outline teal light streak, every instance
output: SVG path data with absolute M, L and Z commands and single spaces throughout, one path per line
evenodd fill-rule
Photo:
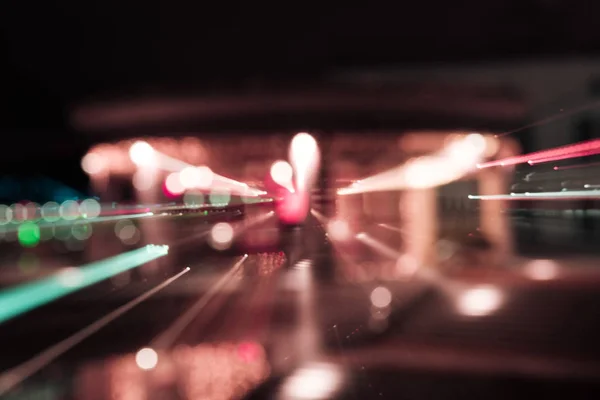
M 0 323 L 1 323 L 76 291 L 163 256 L 168 253 L 168 246 L 147 245 L 147 246 L 112 257 L 75 268 L 68 268 L 47 278 L 42 279 L 0 291 Z

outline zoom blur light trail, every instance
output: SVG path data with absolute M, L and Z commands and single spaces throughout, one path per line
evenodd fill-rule
M 168 254 L 168 246 L 147 245 L 147 246 L 112 257 L 75 268 L 67 268 L 49 277 L 0 291 L 0 323 L 1 323 L 76 291 L 131 269 Z
M 475 200 L 558 200 L 581 199 L 600 199 L 600 190 L 581 190 L 577 191 L 544 192 L 535 192 L 515 193 L 495 195 L 469 195 L 468 198 Z
M 230 188 L 236 191 L 252 196 L 257 196 L 265 194 L 265 192 L 251 187 L 245 183 L 237 181 L 215 173 L 206 166 L 197 167 L 181 160 L 166 155 L 153 148 L 150 144 L 144 141 L 137 141 L 129 148 L 129 155 L 132 162 L 139 168 L 156 168 L 179 174 L 180 179 L 182 174 L 189 175 L 204 173 L 207 179 L 201 179 L 207 182 L 209 187 L 216 186 L 220 186 L 224 188 Z
M 190 271 L 190 267 L 187 268 L 144 293 L 82 329 L 38 354 L 27 361 L 15 367 L 0 374 L 0 397 L 8 391 L 49 364 L 69 350 L 106 326 L 152 296 L 172 283 L 183 275 Z
M 430 155 L 412 159 L 401 165 L 355 182 L 349 186 L 338 190 L 337 195 L 347 195 L 371 192 L 410 189 L 421 189 L 430 188 L 446 184 L 459 179 L 473 171 L 478 162 L 482 160 L 491 144 L 495 139 L 487 139 L 481 134 L 473 133 L 471 134 L 458 136 L 450 142 L 440 151 Z
M 506 158 L 479 164 L 478 163 L 477 168 L 487 168 L 497 166 L 505 166 L 522 164 L 526 163 L 535 164 L 546 162 L 563 160 L 577 157 L 581 157 L 600 154 L 600 139 L 595 139 L 570 145 L 562 146 L 546 150 L 530 153 L 524 155 Z

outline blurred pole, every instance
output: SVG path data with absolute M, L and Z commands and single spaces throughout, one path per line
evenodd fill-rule
M 162 188 L 160 179 L 162 175 L 158 169 L 147 167 L 137 169 L 132 178 L 132 182 L 135 190 L 135 199 L 138 205 L 150 205 L 160 203 L 160 192 Z M 166 244 L 168 238 L 165 237 L 167 228 L 165 222 L 165 218 L 159 218 L 154 217 L 150 218 L 144 218 L 139 221 L 140 229 L 144 244 Z M 139 270 L 144 277 L 151 276 L 158 272 L 160 265 L 165 264 L 160 260 L 153 260 L 140 268 Z M 173 257 L 172 252 L 169 256 Z
M 492 243 L 494 256 L 492 261 L 497 265 L 501 265 L 507 262 L 512 258 L 514 250 L 514 243 L 512 229 L 510 224 L 509 213 L 505 212 L 510 209 L 511 204 L 506 201 L 480 201 L 480 225 L 481 233 Z M 480 195 L 505 194 L 509 192 L 514 168 L 510 167 L 494 167 L 480 170 L 478 173 L 478 190 Z M 521 149 L 519 144 L 516 140 L 509 138 L 501 138 L 499 144 L 499 148 L 494 157 L 497 159 L 501 159 L 515 156 L 521 153 Z
M 347 222 L 352 232 L 356 233 L 362 231 L 363 207 L 363 195 L 358 194 L 352 195 L 336 196 L 335 208 L 336 212 L 335 218 L 342 220 Z M 332 169 L 333 181 L 340 186 L 346 186 L 351 181 L 357 180 L 361 178 L 360 172 L 357 164 L 349 160 L 340 159 L 334 162 Z M 348 255 L 353 258 L 362 255 L 359 251 L 360 246 L 355 246 L 347 250 L 352 253 Z
M 404 249 L 403 253 L 410 257 L 419 266 L 430 266 L 436 264 L 436 259 L 435 244 L 437 240 L 438 228 L 437 192 L 435 188 L 421 189 L 407 190 L 402 193 L 399 201 L 402 224 L 402 238 Z
M 499 265 L 503 264 L 510 259 L 513 252 L 513 245 L 512 234 L 509 220 L 505 211 L 508 207 L 508 202 L 504 200 L 496 200 L 492 201 L 480 201 L 480 229 L 485 238 L 490 241 L 493 247 L 493 256 L 491 260 L 492 264 Z M 493 167 L 480 170 L 478 174 L 478 191 L 480 195 L 494 195 L 507 193 L 510 184 L 508 175 L 505 168 L 501 167 Z

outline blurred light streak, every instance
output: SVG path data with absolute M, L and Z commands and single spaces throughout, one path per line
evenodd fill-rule
M 468 198 L 475 200 L 549 200 L 588 199 L 586 198 L 593 199 L 600 198 L 600 190 L 585 190 L 583 191 L 571 191 L 549 192 L 533 192 L 517 193 L 494 195 L 469 195 Z
M 322 214 L 313 208 L 312 209 L 311 207 L 310 212 L 323 226 L 326 224 L 327 224 L 328 219 Z
M 201 171 L 205 168 L 211 170 L 205 166 L 194 166 L 185 162 L 166 155 L 158 151 L 145 141 L 137 141 L 130 148 L 130 159 L 139 167 L 153 167 L 165 170 L 171 172 L 183 172 L 187 170 L 194 169 L 191 173 Z M 212 173 L 211 185 L 215 184 L 224 184 L 229 187 L 232 186 L 243 193 L 251 195 L 262 195 L 267 193 L 257 189 L 251 188 L 246 184 L 217 174 L 211 171 Z M 200 183 L 205 183 L 205 179 L 199 179 Z
M 558 171 L 565 170 L 582 168 L 589 167 L 600 166 L 600 162 L 594 162 L 596 163 L 579 164 L 564 166 L 555 166 L 554 165 L 553 170 Z
M 363 232 L 356 234 L 356 239 L 367 245 L 375 250 L 384 256 L 395 260 L 399 259 L 402 254 L 388 246 L 373 238 L 367 234 Z
M 250 196 L 259 196 L 267 193 L 261 190 L 249 187 L 246 183 L 240 182 L 215 173 L 206 166 L 195 166 L 178 159 L 168 156 L 158 151 L 145 141 L 137 141 L 130 147 L 129 156 L 133 163 L 140 167 L 152 167 L 172 172 L 179 172 L 182 185 L 186 188 L 197 183 L 204 188 L 208 186 L 223 187 L 232 189 L 239 193 Z M 210 170 L 210 175 L 202 173 Z M 196 177 L 194 173 L 200 173 Z
M 595 150 L 593 151 L 580 151 L 572 153 L 567 153 L 557 156 L 540 158 L 538 159 L 528 160 L 528 164 L 533 166 L 534 165 L 555 161 L 567 160 L 575 158 L 584 157 L 599 154 L 600 150 Z
M 295 186 L 298 191 L 303 192 L 307 191 L 312 185 L 316 176 L 320 161 L 320 156 L 318 144 L 314 137 L 307 133 L 302 132 L 295 135 L 292 140 L 289 147 L 289 159 L 294 171 L 295 182 Z
M 174 321 L 175 322 L 153 340 L 150 347 L 156 349 L 162 349 L 170 347 L 174 343 L 184 330 L 196 317 L 209 302 L 238 272 L 243 264 L 248 259 L 248 254 L 245 254 L 240 260 L 236 262 L 230 270 L 226 273 L 207 291 L 190 308 Z
M 153 148 L 150 144 L 144 141 L 136 141 L 130 148 L 129 155 L 132 162 L 139 167 L 153 167 L 173 172 L 177 172 L 191 165 L 162 153 Z
M 187 268 L 148 291 L 116 309 L 90 325 L 47 349 L 25 362 L 5 372 L 0 375 L 0 396 L 10 390 L 21 382 L 26 379 L 87 338 L 130 310 L 158 292 L 189 271 L 189 267 Z
M 338 195 L 345 195 L 379 191 L 410 189 L 421 189 L 430 188 L 446 184 L 461 178 L 474 170 L 477 164 L 485 155 L 488 144 L 482 135 L 474 133 L 458 137 L 451 141 L 440 151 L 431 155 L 410 160 L 399 166 L 375 175 L 362 179 L 347 187 L 337 190 Z
M 81 266 L 75 269 L 67 269 L 52 276 L 37 281 L 0 291 L 0 323 L 4 322 L 26 312 L 55 300 L 68 294 L 106 279 L 160 257 L 165 256 L 168 252 L 168 246 L 147 245 L 145 247 L 102 260 Z
M 600 154 L 600 139 L 591 140 L 554 148 L 548 150 L 544 150 L 523 155 L 511 157 L 479 164 L 478 163 L 477 168 L 487 168 L 497 166 L 507 166 L 528 163 L 540 163 L 567 159 L 570 158 Z
M 179 181 L 181 185 L 185 189 L 205 189 L 210 188 L 213 182 L 214 178 L 214 173 L 209 167 L 205 166 L 201 166 L 197 167 L 190 166 L 185 168 L 179 172 Z
M 400 233 L 404 233 L 405 230 L 402 229 L 397 227 L 392 226 L 388 224 L 381 223 L 381 224 L 376 225 L 378 226 L 394 232 Z

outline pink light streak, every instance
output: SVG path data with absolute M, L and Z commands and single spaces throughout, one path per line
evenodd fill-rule
M 552 149 L 540 151 L 519 156 L 511 157 L 484 163 L 477 165 L 479 169 L 497 166 L 506 166 L 527 163 L 531 165 L 553 161 L 563 160 L 578 157 L 590 156 L 591 155 L 600 154 L 600 139 L 597 139 L 564 146 L 563 146 Z

